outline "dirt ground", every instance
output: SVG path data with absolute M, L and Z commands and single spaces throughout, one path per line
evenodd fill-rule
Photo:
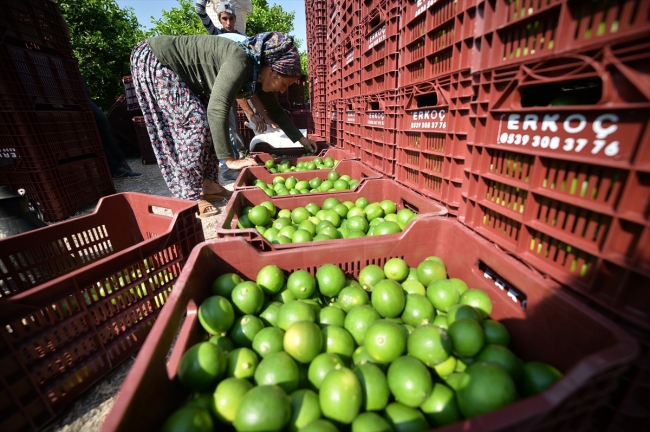
M 63 411 L 44 431 L 51 432 L 78 432 L 95 431 L 99 430 L 110 411 L 117 394 L 135 359 L 135 356 L 126 361 L 101 380 Z M 173 197 L 164 181 L 157 165 L 142 165 L 139 158 L 129 158 L 128 162 L 134 171 L 143 173 L 143 177 L 117 180 L 114 181 L 117 192 L 137 192 L 167 197 Z M 216 238 L 216 227 L 228 202 L 224 200 L 213 204 L 221 210 L 217 215 L 201 219 L 206 240 Z M 72 218 L 78 217 L 92 213 L 96 205 L 96 201 L 81 209 Z M 234 182 L 221 179 L 220 184 L 232 191 Z

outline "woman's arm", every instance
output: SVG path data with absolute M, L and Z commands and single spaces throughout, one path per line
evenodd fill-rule
M 213 23 L 209 16 L 206 12 L 206 4 L 207 0 L 196 0 L 195 11 L 199 16 L 209 35 L 217 35 L 221 33 L 221 32 Z

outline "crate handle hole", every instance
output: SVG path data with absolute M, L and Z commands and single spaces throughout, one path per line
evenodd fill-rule
M 374 101 L 376 102 L 370 102 L 370 111 L 379 111 L 380 109 L 380 105 L 378 101 Z
M 436 92 L 428 94 L 422 95 L 416 97 L 416 103 L 418 108 L 425 107 L 433 106 L 437 106 L 438 104 L 438 96 Z
M 173 216 L 173 212 L 171 208 L 165 207 L 155 206 L 151 205 L 153 206 L 149 206 L 149 212 L 153 214 L 164 216 L 172 217 Z
M 602 85 L 602 80 L 599 78 L 584 79 L 531 85 L 523 88 L 521 92 L 521 106 L 526 107 L 549 106 L 596 105 L 600 101 L 603 92 Z
M 481 260 L 478 260 L 478 266 L 479 274 L 482 274 L 484 278 L 492 281 L 497 288 L 498 288 L 514 302 L 517 303 L 525 312 L 527 305 L 527 295 L 524 293 L 502 277 Z
M 402 202 L 403 208 L 409 209 L 410 210 L 417 214 L 419 214 L 419 207 L 403 199 L 402 198 Z

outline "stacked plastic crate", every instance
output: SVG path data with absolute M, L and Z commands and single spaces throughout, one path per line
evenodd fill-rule
M 645 287 L 650 285 L 650 225 L 648 212 L 650 192 L 650 87 L 647 82 L 650 72 L 650 4 L 646 1 L 555 1 L 541 5 L 497 0 L 479 1 L 473 55 L 469 134 L 459 221 L 562 284 L 637 336 L 643 354 L 623 377 L 606 410 L 601 410 L 594 424 L 604 430 L 649 430 L 650 422 L 650 304 Z
M 309 83 L 309 99 L 314 125 L 314 134 L 321 137 L 325 138 L 327 134 L 326 103 L 327 99 L 326 94 L 327 83 L 326 74 L 327 44 L 326 40 L 327 34 L 327 0 L 317 0 L 309 3 L 309 13 L 306 14 L 307 36 Z
M 445 204 L 451 215 L 456 215 L 460 206 L 466 145 L 469 122 L 469 103 L 472 97 L 472 84 L 470 71 L 476 9 L 472 0 L 444 0 L 436 2 L 409 1 L 405 6 L 400 35 L 400 70 L 399 85 L 402 102 L 398 131 L 395 179 L 399 182 L 418 189 L 428 196 Z
M 399 58 L 399 30 L 401 3 L 394 0 L 361 0 L 360 8 L 363 19 L 360 25 L 361 45 L 361 52 L 358 58 L 360 62 L 360 135 L 359 144 L 361 148 L 360 157 L 366 163 L 390 178 L 394 176 L 396 141 L 395 125 L 398 106 L 397 82 Z
M 3 18 L 0 22 L 0 183 L 15 190 L 22 189 L 36 201 L 48 221 L 62 220 L 75 213 L 79 207 L 98 199 L 115 191 L 84 84 L 72 52 L 67 26 L 56 4 L 48 0 L 28 0 L 20 2 L 1 0 Z

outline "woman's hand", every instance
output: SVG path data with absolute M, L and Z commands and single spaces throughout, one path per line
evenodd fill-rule
M 257 163 L 251 158 L 241 159 L 227 158 L 223 160 L 229 169 L 236 170 L 240 170 L 246 167 L 251 166 L 257 166 Z
M 317 147 L 316 143 L 312 140 L 308 138 L 304 137 L 302 137 L 299 141 L 301 145 L 308 149 L 311 153 L 315 154 L 316 153 L 318 148 Z
M 255 127 L 255 131 L 259 133 L 262 133 L 266 131 L 267 125 L 263 118 L 259 115 L 256 114 L 251 117 L 251 121 Z

